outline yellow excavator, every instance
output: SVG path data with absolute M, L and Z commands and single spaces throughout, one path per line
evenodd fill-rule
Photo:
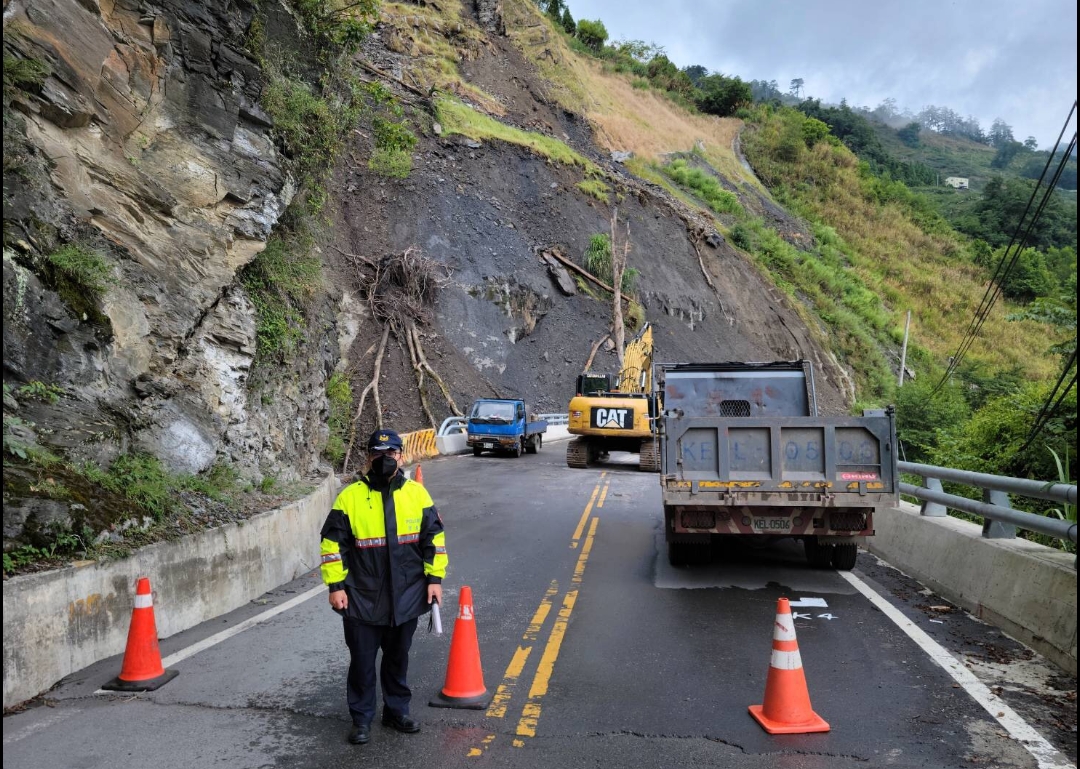
M 622 368 L 617 376 L 585 372 L 578 376 L 574 398 L 570 401 L 568 431 L 575 436 L 567 445 L 567 466 L 584 469 L 590 464 L 606 457 L 612 451 L 639 453 L 639 468 L 647 472 L 660 472 L 659 444 L 654 433 L 655 399 L 652 388 L 653 335 L 651 325 L 646 323 L 638 334 L 626 345 Z

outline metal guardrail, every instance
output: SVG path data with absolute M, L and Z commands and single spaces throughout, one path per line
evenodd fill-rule
M 446 436 L 454 434 L 467 432 L 467 418 L 460 416 L 452 416 L 445 419 L 440 426 L 437 432 L 437 436 Z
M 547 421 L 549 425 L 553 426 L 556 425 L 564 425 L 568 424 L 569 417 L 568 413 L 561 413 L 557 414 L 540 414 L 536 415 L 538 419 Z
M 1077 486 L 1056 482 L 1044 482 L 1000 476 L 909 462 L 900 462 L 897 467 L 901 473 L 918 475 L 923 479 L 924 487 L 901 482 L 900 493 L 918 498 L 922 503 L 921 515 L 933 517 L 945 516 L 950 508 L 983 517 L 983 536 L 987 538 L 1014 538 L 1016 529 L 1020 528 L 1077 543 L 1077 523 L 1016 510 L 1011 505 L 1009 494 L 1076 505 Z M 982 502 L 944 492 L 941 481 L 948 481 L 982 489 Z

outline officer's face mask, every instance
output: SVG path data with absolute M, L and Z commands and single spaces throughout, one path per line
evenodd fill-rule
M 391 454 L 383 454 L 376 457 L 372 464 L 372 471 L 375 475 L 385 479 L 389 479 L 397 472 L 399 465 L 395 456 Z

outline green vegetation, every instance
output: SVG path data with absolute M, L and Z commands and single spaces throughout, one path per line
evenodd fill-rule
M 815 121 L 803 123 L 803 132 L 810 131 L 814 137 L 825 138 L 821 130 L 822 125 L 827 128 L 829 133 L 854 152 L 862 161 L 866 162 L 871 173 L 912 184 L 933 184 L 936 178 L 934 170 L 922 164 L 906 162 L 897 159 L 886 150 L 869 120 L 863 115 L 853 110 L 843 101 L 839 107 L 823 106 L 819 100 L 808 99 L 798 105 L 798 110 Z M 807 146 L 812 147 L 815 142 L 804 134 Z
M 20 58 L 5 54 L 3 61 L 3 81 L 5 94 L 14 89 L 28 91 L 34 91 L 40 88 L 44 81 L 51 73 L 50 67 L 45 63 L 33 58 Z
M 594 164 L 557 139 L 541 134 L 522 130 L 502 123 L 469 107 L 461 102 L 441 97 L 436 103 L 437 118 L 447 135 L 460 134 L 476 140 L 497 140 L 525 147 L 536 154 L 555 162 L 567 165 L 578 165 L 585 169 L 587 175 L 602 176 L 602 171 Z
M 608 32 L 602 21 L 581 19 L 577 22 L 576 33 L 577 39 L 583 43 L 586 48 L 594 52 L 600 52 L 608 39 Z
M 741 213 L 742 209 L 735 194 L 723 189 L 716 177 L 699 168 L 689 166 L 686 160 L 677 159 L 662 168 L 663 173 L 683 187 L 687 188 L 704 201 L 715 213 L 728 214 Z
M 327 94 L 320 94 L 300 79 L 276 73 L 271 75 L 262 95 L 262 105 L 274 121 L 274 131 L 300 182 L 301 193 L 310 214 L 317 215 L 322 212 L 327 200 L 325 180 L 342 148 L 345 134 L 356 122 L 358 111 L 351 100 L 342 101 Z
M 738 78 L 715 73 L 711 74 L 703 67 L 694 65 L 680 69 L 667 57 L 663 47 L 639 40 L 619 40 L 608 46 L 609 33 L 603 21 L 581 19 L 574 25 L 565 0 L 539 0 L 538 5 L 552 23 L 552 28 L 564 36 L 568 47 L 579 54 L 603 61 L 605 72 L 630 74 L 635 77 L 631 86 L 638 90 L 655 89 L 689 111 L 723 116 L 732 115 L 741 107 L 752 103 L 753 95 L 749 85 Z
M 47 403 L 54 406 L 64 394 L 64 390 L 58 386 L 53 384 L 46 384 L 36 380 L 33 380 L 19 387 L 15 392 L 19 397 L 36 400 Z
M 147 454 L 129 454 L 118 457 L 106 472 L 92 465 L 87 465 L 81 468 L 83 475 L 92 482 L 131 501 L 158 521 L 178 509 L 180 504 L 176 493 L 186 487 L 180 478 L 167 474 L 157 458 Z
M 605 233 L 599 233 L 592 235 L 583 256 L 583 266 L 591 274 L 608 285 L 612 285 L 613 273 L 611 242 L 610 236 Z M 640 274 L 636 268 L 626 267 L 623 272 L 621 283 L 621 292 L 631 297 L 636 293 L 637 281 Z
M 293 5 L 304 25 L 319 40 L 321 48 L 335 51 L 339 49 L 350 54 L 356 51 L 360 44 L 370 31 L 372 23 L 378 11 L 378 0 L 294 0 Z
M 1013 239 L 1034 190 L 1035 182 L 1024 179 L 993 176 L 980 192 L 963 196 L 952 195 L 953 205 L 944 207 L 943 211 L 957 230 L 995 246 L 1005 246 Z M 1048 200 L 1040 218 L 1038 227 L 1032 230 L 1029 244 L 1043 252 L 1051 248 L 1071 247 L 1075 249 L 1077 241 L 1077 210 L 1075 200 L 1070 201 L 1056 191 Z
M 611 190 L 609 186 L 601 180 L 593 178 L 589 178 L 581 182 L 576 185 L 579 190 L 602 203 L 606 205 L 610 202 L 610 194 Z
M 374 83 L 365 87 L 365 91 L 373 107 L 380 109 L 382 114 L 376 112 L 372 118 L 372 126 L 375 139 L 375 148 L 369 163 L 369 168 L 383 176 L 400 179 L 407 178 L 412 168 L 412 158 L 411 153 L 417 143 L 417 138 L 404 119 L 404 112 L 398 101 L 380 84 Z
M 353 395 L 348 378 L 344 373 L 336 372 L 329 379 L 325 388 L 330 410 L 328 421 L 329 429 L 329 436 L 325 450 L 326 457 L 336 464 L 344 458 L 346 447 L 346 443 L 353 403 Z
M 96 528 L 91 528 L 88 517 L 77 533 L 68 528 L 55 525 L 28 533 L 30 541 L 10 550 L 5 556 L 4 571 L 8 574 L 30 565 L 57 566 L 59 561 L 80 558 L 98 559 L 128 556 L 132 548 L 199 529 L 203 525 L 186 506 L 182 494 L 199 494 L 232 510 L 239 509 L 242 495 L 253 491 L 251 486 L 243 483 L 231 465 L 220 461 L 200 476 L 168 474 L 156 458 L 145 454 L 121 454 L 106 471 L 90 464 L 76 466 L 45 452 L 12 451 L 8 441 L 10 431 L 9 418 L 5 415 L 5 452 L 26 462 L 24 467 L 38 476 L 26 489 L 32 496 L 79 501 L 85 507 L 108 505 L 110 515 L 117 520 L 126 519 L 135 525 L 125 524 L 117 529 L 122 538 L 117 542 L 115 537 L 95 541 Z M 258 486 L 265 493 L 277 492 L 276 481 L 271 478 Z M 288 488 L 287 493 L 306 493 L 305 488 Z
M 264 249 L 243 272 L 242 281 L 249 296 L 257 311 L 257 334 L 258 358 L 263 361 L 288 362 L 296 352 L 306 333 L 305 310 L 322 282 L 321 261 L 313 252 L 316 239 L 300 225 L 298 229 L 275 232 Z
M 781 204 L 819 227 L 831 226 L 840 244 L 840 267 L 850 279 L 881 301 L 890 320 L 885 330 L 876 321 L 861 327 L 870 338 L 883 333 L 895 341 L 902 332 L 900 314 L 910 306 L 914 311 L 918 333 L 911 350 L 916 356 L 927 352 L 932 360 L 943 361 L 957 349 L 968 324 L 956 322 L 957 317 L 969 318 L 984 291 L 988 272 L 974 260 L 974 246 L 956 233 L 928 202 L 899 181 L 876 175 L 845 147 L 822 141 L 809 149 L 802 139 L 805 116 L 796 110 L 757 107 L 752 128 L 744 133 L 743 145 L 756 170 Z M 984 323 L 983 338 L 993 338 L 993 345 L 977 345 L 969 354 L 971 364 L 1001 370 L 1024 365 L 1032 379 L 1048 377 L 1052 368 L 1051 360 L 1031 355 L 1029 337 L 1040 332 L 1034 326 L 1005 322 L 1006 309 L 999 306 Z M 848 365 L 865 365 L 854 359 Z
M 61 463 L 60 458 L 48 451 L 26 440 L 30 426 L 18 417 L 5 412 L 3 418 L 3 451 L 12 457 L 30 462 L 39 467 L 48 468 Z M 5 383 L 5 392 L 9 388 Z
M 100 308 L 101 301 L 110 286 L 116 283 L 111 266 L 99 252 L 77 244 L 68 244 L 49 254 L 37 266 L 44 283 L 56 292 L 78 317 L 82 317 L 105 326 L 109 321 Z
M 86 548 L 84 543 L 84 539 L 69 530 L 53 526 L 48 533 L 50 542 L 41 546 L 21 545 L 3 553 L 3 573 L 7 575 L 11 574 L 26 566 L 44 561 L 53 561 L 59 558 L 69 557 Z

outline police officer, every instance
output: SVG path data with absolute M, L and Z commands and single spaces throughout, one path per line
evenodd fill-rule
M 382 723 L 403 733 L 418 733 L 421 725 L 408 715 L 411 692 L 407 684 L 408 654 L 420 615 L 429 611 L 432 600 L 441 601 L 441 584 L 448 563 L 442 521 L 426 488 L 406 478 L 400 467 L 403 443 L 394 430 L 379 430 L 372 434 L 368 442 L 366 474 L 340 492 L 321 532 L 321 573 L 329 589 L 330 606 L 343 617 L 345 639 L 351 656 L 347 682 L 347 700 L 353 724 L 347 739 L 354 744 L 368 743 L 376 708 L 376 656 L 379 649 L 383 652 L 380 673 L 383 697 Z

